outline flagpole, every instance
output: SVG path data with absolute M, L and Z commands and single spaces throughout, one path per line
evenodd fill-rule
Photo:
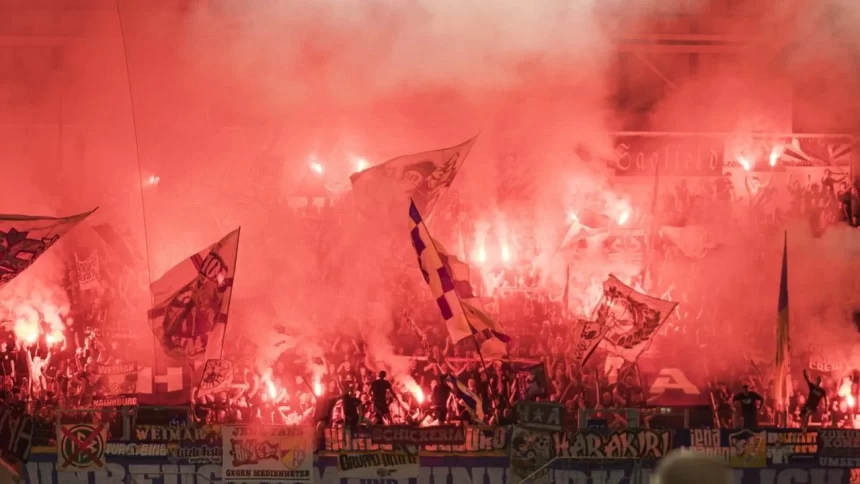
M 651 205 L 651 218 L 648 231 L 648 238 L 646 248 L 646 253 L 643 259 L 642 277 L 642 288 L 645 289 L 648 277 L 648 273 L 651 272 L 651 257 L 653 250 L 653 246 L 655 235 L 657 202 L 659 187 L 659 161 L 655 166 Z
M 229 311 L 233 296 L 233 291 L 235 287 L 236 275 L 236 271 L 238 259 L 239 247 L 239 243 L 241 232 L 241 226 L 239 226 L 237 230 L 236 243 L 236 252 L 233 263 L 233 279 L 230 293 L 230 297 L 227 302 L 225 314 L 227 315 L 227 319 L 229 320 Z M 219 355 L 219 359 L 223 359 L 224 347 L 226 340 L 227 321 L 224 322 L 223 333 L 221 336 L 221 341 Z
M 127 48 L 125 36 L 125 29 L 122 18 L 119 0 L 115 0 L 116 9 L 120 31 L 127 77 L 127 81 L 132 119 L 133 134 L 141 200 L 141 208 L 144 233 L 144 248 L 146 253 L 147 265 L 147 272 L 150 288 L 150 307 L 153 305 L 151 287 L 153 281 L 152 277 L 151 256 L 148 240 L 148 227 L 146 213 L 146 204 L 144 194 L 144 182 L 142 173 L 140 149 L 138 134 L 137 119 L 133 92 L 131 84 L 131 79 Z M 157 338 L 153 337 L 153 355 L 155 366 L 157 366 Z

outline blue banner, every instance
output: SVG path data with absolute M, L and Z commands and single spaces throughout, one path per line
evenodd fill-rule
M 221 466 L 216 464 L 166 464 L 164 459 L 141 458 L 124 458 L 108 459 L 105 469 L 91 473 L 56 472 L 56 454 L 33 453 L 25 468 L 25 476 L 27 484 L 126 484 L 126 481 L 151 484 L 196 484 L 225 483 L 221 476 Z M 506 457 L 471 457 L 465 456 L 421 457 L 419 478 L 346 479 L 339 476 L 335 457 L 324 456 L 318 460 L 313 482 L 319 484 L 519 484 L 520 479 L 509 479 L 509 463 Z M 555 460 L 549 468 L 549 482 L 568 484 L 585 484 L 599 482 L 609 484 L 648 484 L 652 470 L 641 462 L 631 461 L 589 461 Z M 825 469 L 797 464 L 776 468 L 752 469 L 735 469 L 736 484 L 849 484 L 851 469 L 835 468 Z

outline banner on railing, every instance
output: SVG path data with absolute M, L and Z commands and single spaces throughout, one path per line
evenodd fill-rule
M 27 484 L 59 484 L 70 482 L 77 484 L 112 484 L 137 482 L 199 484 L 237 482 L 224 474 L 221 465 L 200 464 L 181 467 L 174 464 L 165 464 L 163 460 L 151 458 L 118 458 L 107 463 L 105 468 L 93 472 L 64 475 L 56 470 L 56 457 L 35 453 L 23 470 Z M 405 484 L 443 483 L 520 484 L 521 480 L 509 472 L 508 457 L 443 456 L 421 458 L 419 477 L 407 478 L 371 478 L 366 482 L 388 484 L 395 482 Z M 610 461 L 582 460 L 558 460 L 548 465 L 545 482 L 574 483 L 607 483 L 632 484 L 649 483 L 655 461 L 616 460 Z M 820 468 L 810 461 L 806 464 L 794 464 L 777 468 L 751 469 L 735 469 L 735 484 L 851 484 L 851 468 Z M 359 483 L 359 479 L 346 481 L 340 474 L 336 456 L 321 456 L 310 471 L 313 484 L 326 484 Z M 271 479 L 263 482 L 285 482 L 292 484 L 294 480 L 280 481 Z
M 223 477 L 232 482 L 249 482 L 272 481 L 309 482 L 313 480 L 312 470 L 313 464 L 313 428 L 301 426 L 275 426 L 223 425 L 222 430 L 223 460 Z
M 343 478 L 366 479 L 401 479 L 418 477 L 420 465 L 418 454 L 403 452 L 390 452 L 378 451 L 366 453 L 353 452 L 341 453 L 338 457 L 338 475 Z
M 436 445 L 426 444 L 419 446 L 421 452 L 426 455 L 439 454 L 462 454 L 503 455 L 507 454 L 509 443 L 509 427 L 496 427 L 489 429 L 474 427 L 460 427 L 460 431 L 463 439 L 460 444 L 453 445 L 443 444 Z M 393 444 L 382 444 L 377 441 L 385 437 L 374 440 L 370 430 L 365 429 L 353 430 L 342 428 L 326 428 L 323 433 L 322 451 L 335 453 L 360 451 L 389 451 L 395 448 Z
M 33 442 L 34 432 L 35 425 L 33 419 L 25 413 L 14 410 L 10 407 L 2 406 L 0 409 L 0 451 L 8 454 L 21 461 L 25 461 L 29 458 Z

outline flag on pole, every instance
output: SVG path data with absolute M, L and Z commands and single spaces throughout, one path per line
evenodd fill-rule
M 37 216 L 11 215 L 0 215 L 0 289 L 30 266 L 62 236 L 98 209 L 91 211 L 68 217 L 60 218 Z
M 790 359 L 789 305 L 788 288 L 787 245 L 787 233 L 785 234 L 778 302 L 777 337 L 776 360 L 774 382 L 774 399 L 781 408 L 785 409 L 791 392 Z
M 178 264 L 151 285 L 153 308 L 149 312 L 149 319 L 154 333 L 166 355 L 174 359 L 186 361 L 190 360 L 219 359 L 226 325 L 238 252 L 239 232 L 238 228 L 219 241 Z
M 591 319 L 597 326 L 604 335 L 599 344 L 611 354 L 629 361 L 636 361 L 641 353 L 650 345 L 651 338 L 660 328 L 677 306 L 677 303 L 657 298 L 638 292 L 611 274 L 604 283 L 604 294 Z
M 482 356 L 489 359 L 499 359 L 507 353 L 506 344 L 511 340 L 484 310 L 481 300 L 475 294 L 469 280 L 469 266 L 448 252 L 439 242 L 432 239 L 415 203 L 411 201 L 409 213 L 411 224 L 411 241 L 418 257 L 419 268 L 428 285 L 445 322 L 449 334 L 455 343 L 472 336 L 478 343 Z
M 350 178 L 357 207 L 364 214 L 374 214 L 376 219 L 380 213 L 391 214 L 401 210 L 399 202 L 411 199 L 422 213 L 429 217 L 444 192 L 450 187 L 476 140 L 476 136 L 461 144 L 449 148 L 398 157 L 354 174 Z
M 568 264 L 566 268 L 566 276 L 564 288 L 562 297 L 563 311 L 563 316 L 565 319 L 569 319 L 569 293 L 570 271 L 570 264 Z

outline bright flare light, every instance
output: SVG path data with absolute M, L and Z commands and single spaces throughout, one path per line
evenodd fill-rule
M 312 162 L 310 166 L 312 170 L 318 174 L 323 174 L 324 170 L 324 168 L 320 163 L 316 162 Z
M 475 262 L 479 264 L 483 264 L 487 260 L 487 256 L 486 249 L 482 247 L 482 248 L 478 249 L 478 250 L 474 257 Z
M 151 186 L 153 186 L 157 185 L 160 181 L 160 177 L 156 176 L 157 175 L 152 175 L 147 178 L 146 183 Z
M 425 396 L 422 389 L 418 384 L 413 381 L 408 381 L 405 385 L 408 391 L 414 396 L 416 400 L 419 404 L 423 404 L 425 400 Z
M 782 153 L 782 148 L 778 147 L 779 146 L 774 146 L 771 151 L 769 158 L 769 163 L 771 167 L 775 167 L 777 162 L 780 157 Z
M 509 249 L 507 245 L 503 245 L 501 251 L 501 256 L 503 261 L 506 262 L 510 261 L 511 256 L 510 253 Z
M 578 222 L 578 217 L 576 213 L 572 211 L 567 214 L 567 216 L 568 222 L 571 223 Z
M 748 159 L 744 157 L 738 157 L 738 163 L 742 166 L 744 170 L 748 172 L 748 170 L 749 172 L 751 167 Z
M 313 390 L 314 394 L 318 397 L 322 396 L 323 392 L 322 385 L 318 376 L 314 381 L 313 386 Z
M 362 158 L 358 158 L 355 163 L 356 165 L 356 171 L 359 172 L 363 171 L 368 168 L 368 163 L 366 159 Z
M 846 403 L 849 408 L 854 408 L 856 402 L 854 397 L 851 392 L 852 388 L 852 383 L 849 378 L 845 378 L 842 382 L 838 391 L 838 395 L 843 398 L 844 398 Z
M 618 225 L 624 225 L 629 219 L 630 214 L 629 212 L 625 210 L 619 215 L 618 220 Z

